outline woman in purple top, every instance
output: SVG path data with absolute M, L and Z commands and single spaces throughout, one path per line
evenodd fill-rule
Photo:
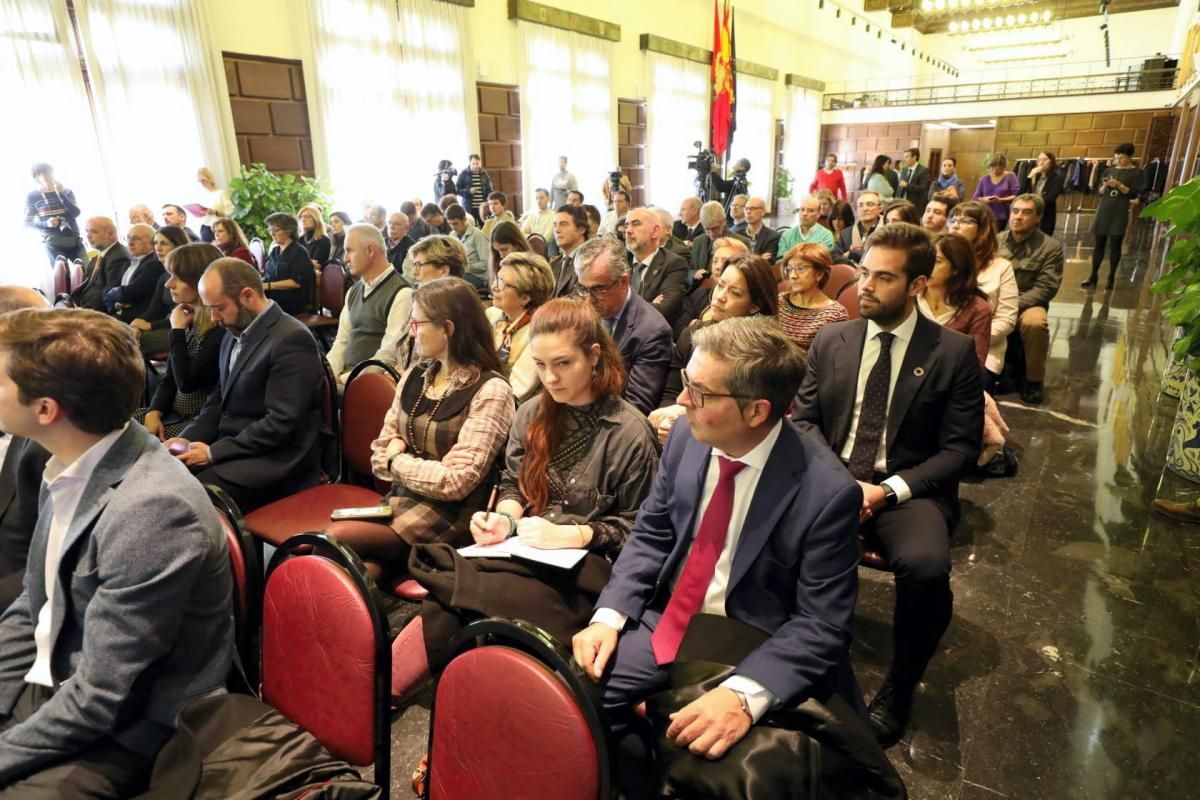
M 1011 203 L 1020 192 L 1020 184 L 1015 175 L 1007 170 L 1007 158 L 1003 155 L 995 155 L 989 163 L 990 172 L 981 177 L 973 195 L 972 199 L 986 204 L 995 216 L 998 229 L 1002 230 L 1006 227 Z

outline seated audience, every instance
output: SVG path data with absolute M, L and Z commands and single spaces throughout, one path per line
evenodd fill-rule
M 490 239 L 490 246 L 488 276 L 488 283 L 485 289 L 489 290 L 493 283 L 501 260 L 510 254 L 516 252 L 531 252 L 530 245 L 519 227 L 515 222 L 504 221 L 493 227 Z
M 760 256 L 743 254 L 728 261 L 722 268 L 712 292 L 712 304 L 685 328 L 676 340 L 666 385 L 658 408 L 649 414 L 650 423 L 654 428 L 659 441 L 664 444 L 675 421 L 686 413 L 685 407 L 677 402 L 683 387 L 683 373 L 692 355 L 694 338 L 697 332 L 711 324 L 735 317 L 776 317 L 778 310 L 777 284 L 772 267 Z
M 744 236 L 735 232 L 726 232 L 726 218 L 724 208 L 716 200 L 702 204 L 700 211 L 700 220 L 704 231 L 695 237 L 692 244 L 691 270 L 689 279 L 692 284 L 701 282 L 709 276 L 708 269 L 712 256 L 712 242 L 723 237 L 730 237 L 741 241 L 751 248 L 753 243 Z
M 975 257 L 971 243 L 961 236 L 948 235 L 940 237 L 934 242 L 936 255 L 934 268 L 917 300 L 917 307 L 925 317 L 945 327 L 970 337 L 973 341 L 981 369 L 985 369 L 991 338 L 991 308 L 986 297 L 976 286 Z
M 455 238 L 463 245 L 468 258 L 466 271 L 463 277 L 478 287 L 484 286 L 488 280 L 491 246 L 489 241 L 475 225 L 474 220 L 461 205 L 453 204 L 446 210 L 446 218 Z
M 681 311 L 688 285 L 688 263 L 683 259 L 660 247 L 661 223 L 658 215 L 645 208 L 639 208 L 627 212 L 624 241 L 632 259 L 630 266 L 630 285 L 633 291 L 652 305 L 669 323 L 673 322 Z
M 883 225 L 881 216 L 882 206 L 881 196 L 875 191 L 864 191 L 859 194 L 857 201 L 859 220 L 840 231 L 833 253 L 834 258 L 845 257 L 857 263 L 861 260 L 868 239 L 875 230 Z
M 8 608 L 21 593 L 30 543 L 38 520 L 38 509 L 44 469 L 51 454 L 43 447 L 25 436 L 0 433 L 0 537 L 0 612 Z M 0 314 L 25 309 L 50 309 L 50 303 L 38 291 L 22 286 L 0 285 Z
M 310 204 L 301 208 L 297 215 L 300 228 L 299 242 L 308 255 L 315 271 L 318 272 L 326 266 L 331 257 L 332 244 L 330 239 L 327 235 L 322 210 L 316 204 Z
M 553 297 L 554 277 L 546 260 L 532 252 L 512 252 L 500 261 L 492 287 L 492 309 L 488 309 L 489 320 L 493 321 L 494 338 L 499 360 L 509 381 L 517 403 L 522 404 L 534 395 L 541 387 L 530 344 L 532 315 Z
M 426 203 L 421 206 L 420 219 L 424 226 L 425 235 L 449 235 L 451 231 L 448 225 L 442 208 L 434 203 Z
M 175 304 L 166 285 L 170 275 L 162 268 L 149 304 L 142 316 L 132 319 L 128 324 L 138 332 L 139 344 L 143 353 L 148 355 L 161 353 L 167 350 L 169 345 L 169 317 Z M 166 225 L 159 228 L 152 236 L 152 253 L 147 254 L 144 258 L 155 259 L 161 266 L 176 248 L 190 243 L 183 231 L 176 226 Z M 139 252 L 145 245 L 141 240 L 144 230 L 139 234 L 136 248 Z M 132 231 L 127 237 L 132 249 L 134 246 Z
M 839 241 L 843 231 L 854 226 L 856 220 L 853 207 L 847 201 L 836 201 L 831 209 L 830 214 L 830 229 L 835 243 Z M 830 252 L 836 252 L 836 246 Z
M 182 206 L 175 204 L 166 204 L 162 206 L 163 226 L 176 226 L 184 232 L 189 242 L 196 242 L 200 241 L 199 236 L 191 229 L 187 225 L 188 216 L 186 210 Z
M 797 210 L 798 224 L 783 232 L 778 243 L 778 253 L 787 253 L 800 244 L 811 243 L 819 245 L 830 251 L 834 250 L 834 237 L 830 230 L 819 223 L 819 214 L 820 204 L 818 198 L 806 197 L 801 200 Z
M 710 309 L 711 298 L 715 284 L 725 264 L 732 259 L 750 252 L 746 244 L 739 240 L 731 237 L 722 237 L 713 242 L 711 262 L 708 269 L 711 276 L 693 288 L 686 297 L 682 310 L 672 327 L 673 335 L 677 338 L 684 328 L 694 320 L 701 319 Z
M 535 192 L 535 208 L 529 210 L 521 217 L 519 225 L 524 236 L 539 235 L 548 243 L 553 240 L 554 226 L 554 212 L 550 207 L 550 196 L 547 190 L 539 187 Z
M 148 311 L 155 305 L 156 292 L 161 289 L 165 273 L 162 262 L 162 256 L 158 256 L 156 247 L 156 257 L 131 260 L 116 284 L 107 289 L 104 294 L 104 303 L 106 310 L 124 322 L 145 318 Z M 156 243 L 160 238 L 168 242 L 173 241 L 160 230 L 155 236 Z
M 582 207 L 584 204 L 584 194 L 580 191 L 576 190 L 572 190 L 567 193 L 567 204 L 578 207 Z
M 330 260 L 345 263 L 346 259 L 344 254 L 346 228 L 352 224 L 352 220 L 347 213 L 340 211 L 334 211 L 330 216 L 328 223 L 329 236 L 331 244 L 330 253 Z
M 223 339 L 219 360 L 222 366 L 219 384 L 209 395 L 198 416 L 176 437 L 164 444 L 187 446 L 176 458 L 195 470 L 201 484 L 214 484 L 225 490 L 245 513 L 319 482 L 323 368 L 316 343 L 308 329 L 265 295 L 259 273 L 240 259 L 222 258 L 212 263 L 201 278 L 198 295 L 216 323 L 230 334 Z
M 748 200 L 747 194 L 737 194 L 729 198 L 728 216 L 731 222 L 729 227 L 731 231 L 742 235 L 746 235 L 747 220 L 745 211 Z
M 131 251 L 118 241 L 114 223 L 108 217 L 94 217 L 87 220 L 85 227 L 85 234 L 90 248 L 97 252 L 86 267 L 83 283 L 70 293 L 74 306 L 100 311 L 107 311 L 104 301 L 106 293 L 120 284 L 131 263 Z M 144 254 L 150 251 L 150 240 L 154 232 L 147 226 L 133 225 L 128 232 L 128 237 L 137 236 L 143 245 L 143 250 L 130 241 L 130 245 Z
M 556 280 L 554 296 L 558 297 L 573 296 L 576 288 L 575 256 L 578 250 L 589 238 L 589 230 L 587 217 L 581 206 L 567 205 L 558 208 L 555 214 L 554 225 L 554 239 L 558 252 L 549 263 Z
M 738 663 L 734 674 L 675 713 L 665 735 L 677 745 L 707 759 L 719 759 L 771 709 L 836 692 L 856 709 L 862 705 L 848 657 L 857 589 L 858 546 L 855 534 L 863 493 L 822 442 L 783 419 L 804 374 L 804 358 L 773 322 L 756 319 L 729 319 L 698 332 L 680 401 L 687 408 L 687 424 L 678 424 L 665 449 L 648 498 L 643 503 L 588 627 L 573 638 L 574 659 L 600 687 L 618 753 L 618 787 L 627 798 L 649 797 L 654 770 L 645 762 L 650 723 L 633 711 L 640 699 L 670 686 L 670 672 L 686 630 L 697 612 L 724 616 L 763 631 L 770 637 Z
M 991 390 L 1003 369 L 1007 347 L 1007 339 L 1016 326 L 1018 289 L 1011 265 L 1006 259 L 997 255 L 998 244 L 995 219 L 987 205 L 973 201 L 956 204 L 950 215 L 948 229 L 970 242 L 975 256 L 976 286 L 987 297 L 992 313 L 990 343 L 985 364 L 987 389 Z
M 669 211 L 660 207 L 651 207 L 650 210 L 658 216 L 660 224 L 659 246 L 670 252 L 683 258 L 686 263 L 690 264 L 691 250 L 690 245 L 675 237 L 672 232 L 674 221 Z
M 212 243 L 219 249 L 223 256 L 237 258 L 257 267 L 254 257 L 249 249 L 249 245 L 244 233 L 237 222 L 227 217 L 221 217 L 214 221 L 212 227 L 214 239 Z
M 893 623 L 894 658 L 884 682 L 868 707 L 869 721 L 882 744 L 897 741 L 907 724 L 916 687 L 952 618 L 950 536 L 959 518 L 958 479 L 978 458 L 983 425 L 982 378 L 973 340 L 924 318 L 914 307 L 934 267 L 935 251 L 928 234 L 918 227 L 898 222 L 876 232 L 864 257 L 857 289 L 862 319 L 824 326 L 809 349 L 808 370 L 795 400 L 793 418 L 801 427 L 824 438 L 862 487 L 861 533 L 886 556 L 897 586 Z
M 778 317 L 784 331 L 806 355 L 817 332 L 826 324 L 848 320 L 848 313 L 841 303 L 826 296 L 823 291 L 829 281 L 833 262 L 828 250 L 817 244 L 800 244 L 785 253 L 783 260 L 783 275 L 789 290 L 780 294 L 778 300 Z
M 613 239 L 588 240 L 575 255 L 574 263 L 577 279 L 576 295 L 590 303 L 617 344 L 626 371 L 626 383 L 623 396 L 644 414 L 655 408 L 666 381 L 670 360 L 672 340 L 670 327 L 660 313 L 630 287 L 629 265 L 625 257 L 625 247 Z
M 385 207 L 378 204 L 369 204 L 365 206 L 363 221 L 368 223 L 380 230 L 382 234 L 387 235 L 387 223 L 388 215 Z
M 145 204 L 140 203 L 131 206 L 127 214 L 130 226 L 137 224 L 145 224 L 151 226 L 154 230 L 158 229 L 159 225 L 156 220 L 151 209 Z
M 144 382 L 143 360 L 131 329 L 104 315 L 86 310 L 23 310 L 0 316 L 0 393 L 0 428 L 42 444 L 52 455 L 45 468 L 42 510 L 29 550 L 29 574 L 22 593 L 0 618 L 0 783 L 4 795 L 19 798 L 130 798 L 145 791 L 158 750 L 172 734 L 180 709 L 195 698 L 224 693 L 233 650 L 231 561 L 218 519 L 205 492 L 139 424 L 129 424 Z
M 378 577 L 405 566 L 412 545 L 443 542 L 456 546 L 468 544 L 470 513 L 485 506 L 493 484 L 489 476 L 511 428 L 515 405 L 512 391 L 502 372 L 478 292 L 462 279 L 448 278 L 422 282 L 414 295 L 410 329 L 419 361 L 403 373 L 379 437 L 372 443 L 372 466 L 375 477 L 393 484 L 380 503 L 391 507 L 393 515 L 389 523 L 361 520 L 333 522 L 327 530 L 355 550 Z
M 585 214 L 588 225 L 589 239 L 597 238 L 599 234 L 599 227 L 601 220 L 601 216 L 598 208 L 589 204 L 584 204 L 581 207 Z
M 427 237 L 416 243 L 410 252 L 414 274 L 411 283 L 419 286 L 441 278 L 452 277 L 467 279 L 466 273 L 467 253 L 461 242 L 452 236 L 435 235 Z M 396 347 L 397 359 L 394 365 L 401 373 L 417 362 L 421 357 L 416 349 L 412 328 L 408 325 Z M 409 309 L 405 316 L 410 319 L 413 300 L 413 289 L 407 287 L 400 290 L 397 301 Z
M 388 261 L 383 236 L 371 224 L 359 223 L 345 230 L 345 247 L 346 265 L 354 280 L 340 314 L 337 332 L 326 359 L 339 384 L 343 386 L 348 375 L 359 362 L 373 358 L 395 366 L 399 359 L 398 349 L 407 327 L 412 305 L 412 291 L 408 283 Z
M 947 232 L 947 224 L 951 210 L 956 206 L 958 201 L 948 194 L 936 193 L 927 201 L 921 220 L 921 226 L 934 235 Z
M 606 212 L 599 227 L 598 235 L 605 236 L 616 236 L 617 223 L 627 216 L 631 207 L 630 194 L 622 189 L 612 194 L 612 208 Z
M 222 257 L 220 250 L 211 244 L 193 243 L 181 246 L 170 253 L 166 260 L 167 279 L 166 286 L 175 305 L 170 314 L 169 355 L 166 371 L 155 392 L 149 407 L 136 412 L 135 417 L 151 434 L 164 441 L 177 436 L 199 413 L 208 397 L 219 382 L 219 359 L 225 331 L 214 324 L 212 315 L 199 298 L 199 284 L 202 276 L 210 264 Z
M 703 233 L 703 227 L 700 222 L 700 212 L 702 204 L 699 198 L 695 196 L 687 196 L 681 203 L 679 215 L 672 228 L 672 234 L 690 247 L 696 237 Z
M 889 202 L 884 206 L 882 216 L 885 225 L 900 222 L 916 225 L 921 225 L 920 216 L 917 208 L 910 200 L 898 199 Z
M 506 447 L 506 457 L 497 490 L 495 509 L 476 509 L 470 519 L 470 532 L 477 545 L 497 544 L 510 536 L 539 549 L 583 548 L 590 553 L 565 587 L 544 582 L 536 570 L 494 572 L 485 567 L 448 575 L 436 565 L 450 560 L 451 554 L 421 547 L 415 556 L 438 572 L 418 616 L 393 643 L 393 697 L 408 696 L 446 663 L 445 647 L 462 626 L 486 615 L 520 619 L 533 623 L 569 645 L 571 635 L 587 624 L 591 609 L 634 523 L 639 507 L 650 492 L 659 452 L 643 415 L 621 398 L 623 371 L 619 354 L 594 312 L 582 302 L 558 298 L 539 309 L 528 327 L 539 373 L 544 376 L 544 388 L 518 410 Z M 455 604 L 466 590 L 483 599 L 482 606 Z M 479 566 L 478 559 L 464 566 Z
M 419 214 L 419 210 L 423 206 L 417 202 L 411 201 L 403 201 L 400 206 L 400 212 L 404 214 L 409 220 L 409 235 L 415 242 L 430 234 L 430 230 L 428 226 Z
M 750 197 L 745 206 L 746 224 L 743 232 L 752 242 L 752 251 L 756 254 L 764 257 L 767 262 L 772 264 L 776 261 L 779 251 L 781 234 L 768 226 L 763 222 L 766 211 L 766 201 L 760 197 Z
M 818 224 L 832 231 L 832 225 L 831 218 L 834 206 L 838 202 L 833 193 L 827 189 L 821 189 L 815 195 L 818 201 Z
M 415 241 L 409 234 L 410 224 L 407 216 L 401 212 L 395 212 L 387 217 L 385 242 L 387 249 L 388 260 L 396 270 L 403 274 L 403 265 L 410 249 Z
M 297 241 L 298 227 L 296 218 L 291 215 L 277 212 L 268 216 L 266 222 L 271 238 L 274 243 L 267 257 L 262 276 L 266 297 L 277 303 L 284 312 L 294 316 L 311 310 L 315 300 L 315 274 L 312 261 L 303 245 Z
M 1062 245 L 1039 229 L 1045 202 L 1039 194 L 1020 195 L 1013 200 L 1009 228 L 999 235 L 998 254 L 1011 263 L 1019 291 L 1018 302 L 1017 335 L 1024 354 L 1024 376 L 1018 376 L 1021 382 L 1020 396 L 1025 403 L 1040 404 L 1044 399 L 1044 374 L 1049 345 L 1048 307 L 1061 285 L 1064 257 Z
M 512 212 L 508 210 L 508 197 L 504 192 L 494 191 L 487 196 L 487 203 L 490 215 L 482 229 L 483 234 L 490 240 L 492 232 L 498 223 L 509 222 L 516 225 L 517 221 Z

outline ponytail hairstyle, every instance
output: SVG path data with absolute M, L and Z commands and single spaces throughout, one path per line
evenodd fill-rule
M 586 356 L 598 348 L 599 357 L 592 374 L 592 386 L 596 399 L 621 396 L 625 385 L 625 372 L 619 350 L 596 313 L 586 301 L 564 298 L 551 300 L 537 309 L 530 322 L 530 341 L 543 334 L 565 334 Z M 526 432 L 526 450 L 518 475 L 518 485 L 522 495 L 530 506 L 532 515 L 542 514 L 549 502 L 548 471 L 552 455 L 560 442 L 564 423 L 564 409 L 544 387 L 539 395 L 539 407 Z

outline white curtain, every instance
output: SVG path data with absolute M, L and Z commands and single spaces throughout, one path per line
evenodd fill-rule
M 468 82 L 474 74 L 465 8 L 433 0 L 312 0 L 315 90 L 314 118 L 320 120 L 332 187 L 339 207 L 357 219 L 364 204 L 377 202 L 392 210 L 414 196 L 437 202 L 431 195 L 438 160 L 449 159 L 461 170 L 471 149 L 468 122 L 475 114 L 474 91 Z
M 647 73 L 645 83 L 650 89 L 647 107 L 647 202 L 676 213 L 682 200 L 696 194 L 695 173 L 687 167 L 687 156 L 695 152 L 694 142 L 700 141 L 705 148 L 709 140 L 710 89 L 709 66 L 647 51 L 645 65 Z
M 749 76 L 739 73 L 737 77 L 736 96 L 737 126 L 728 160 L 729 167 L 740 158 L 750 159 L 749 190 L 752 196 L 761 197 L 769 202 L 772 184 L 774 161 L 774 137 L 773 98 L 775 82 Z
M 57 179 L 73 191 L 82 209 L 80 229 L 88 215 L 112 213 L 93 130 L 93 124 L 65 3 L 45 0 L 0 0 L 0 96 L 7 116 L 0 128 L 0 184 L 7 188 L 0 195 L 0 235 L 6 243 L 6 256 L 0 259 L 0 282 L 42 287 L 50 273 L 39 233 L 24 227 L 24 198 L 35 187 L 29 170 L 35 162 L 51 162 Z
M 784 164 L 794 177 L 793 198 L 797 201 L 808 194 L 807 189 L 821 164 L 822 156 L 819 152 L 820 142 L 820 117 L 821 95 L 813 90 L 798 88 L 790 88 L 787 120 L 785 126 Z
M 195 176 L 201 166 L 212 168 L 220 185 L 226 186 L 236 160 L 223 73 L 218 68 L 205 29 L 201 0 L 91 0 L 76 3 L 77 17 L 96 108 L 97 130 L 112 201 L 119 211 L 118 224 L 124 227 L 127 207 L 141 201 L 156 209 L 164 203 L 199 203 L 206 197 Z
M 616 110 L 611 75 L 613 53 L 612 42 L 531 23 L 517 22 L 522 55 L 520 90 L 523 145 L 523 181 L 528 209 L 533 207 L 533 189 L 547 185 L 557 170 L 558 158 L 565 155 L 569 162 L 568 168 L 577 178 L 586 202 L 604 210 L 600 193 L 605 177 L 618 165 L 615 135 Z

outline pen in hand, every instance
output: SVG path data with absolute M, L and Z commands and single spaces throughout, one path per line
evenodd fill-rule
M 485 524 L 490 524 L 490 517 L 495 507 L 498 490 L 498 484 L 493 486 L 486 509 L 485 518 Z

